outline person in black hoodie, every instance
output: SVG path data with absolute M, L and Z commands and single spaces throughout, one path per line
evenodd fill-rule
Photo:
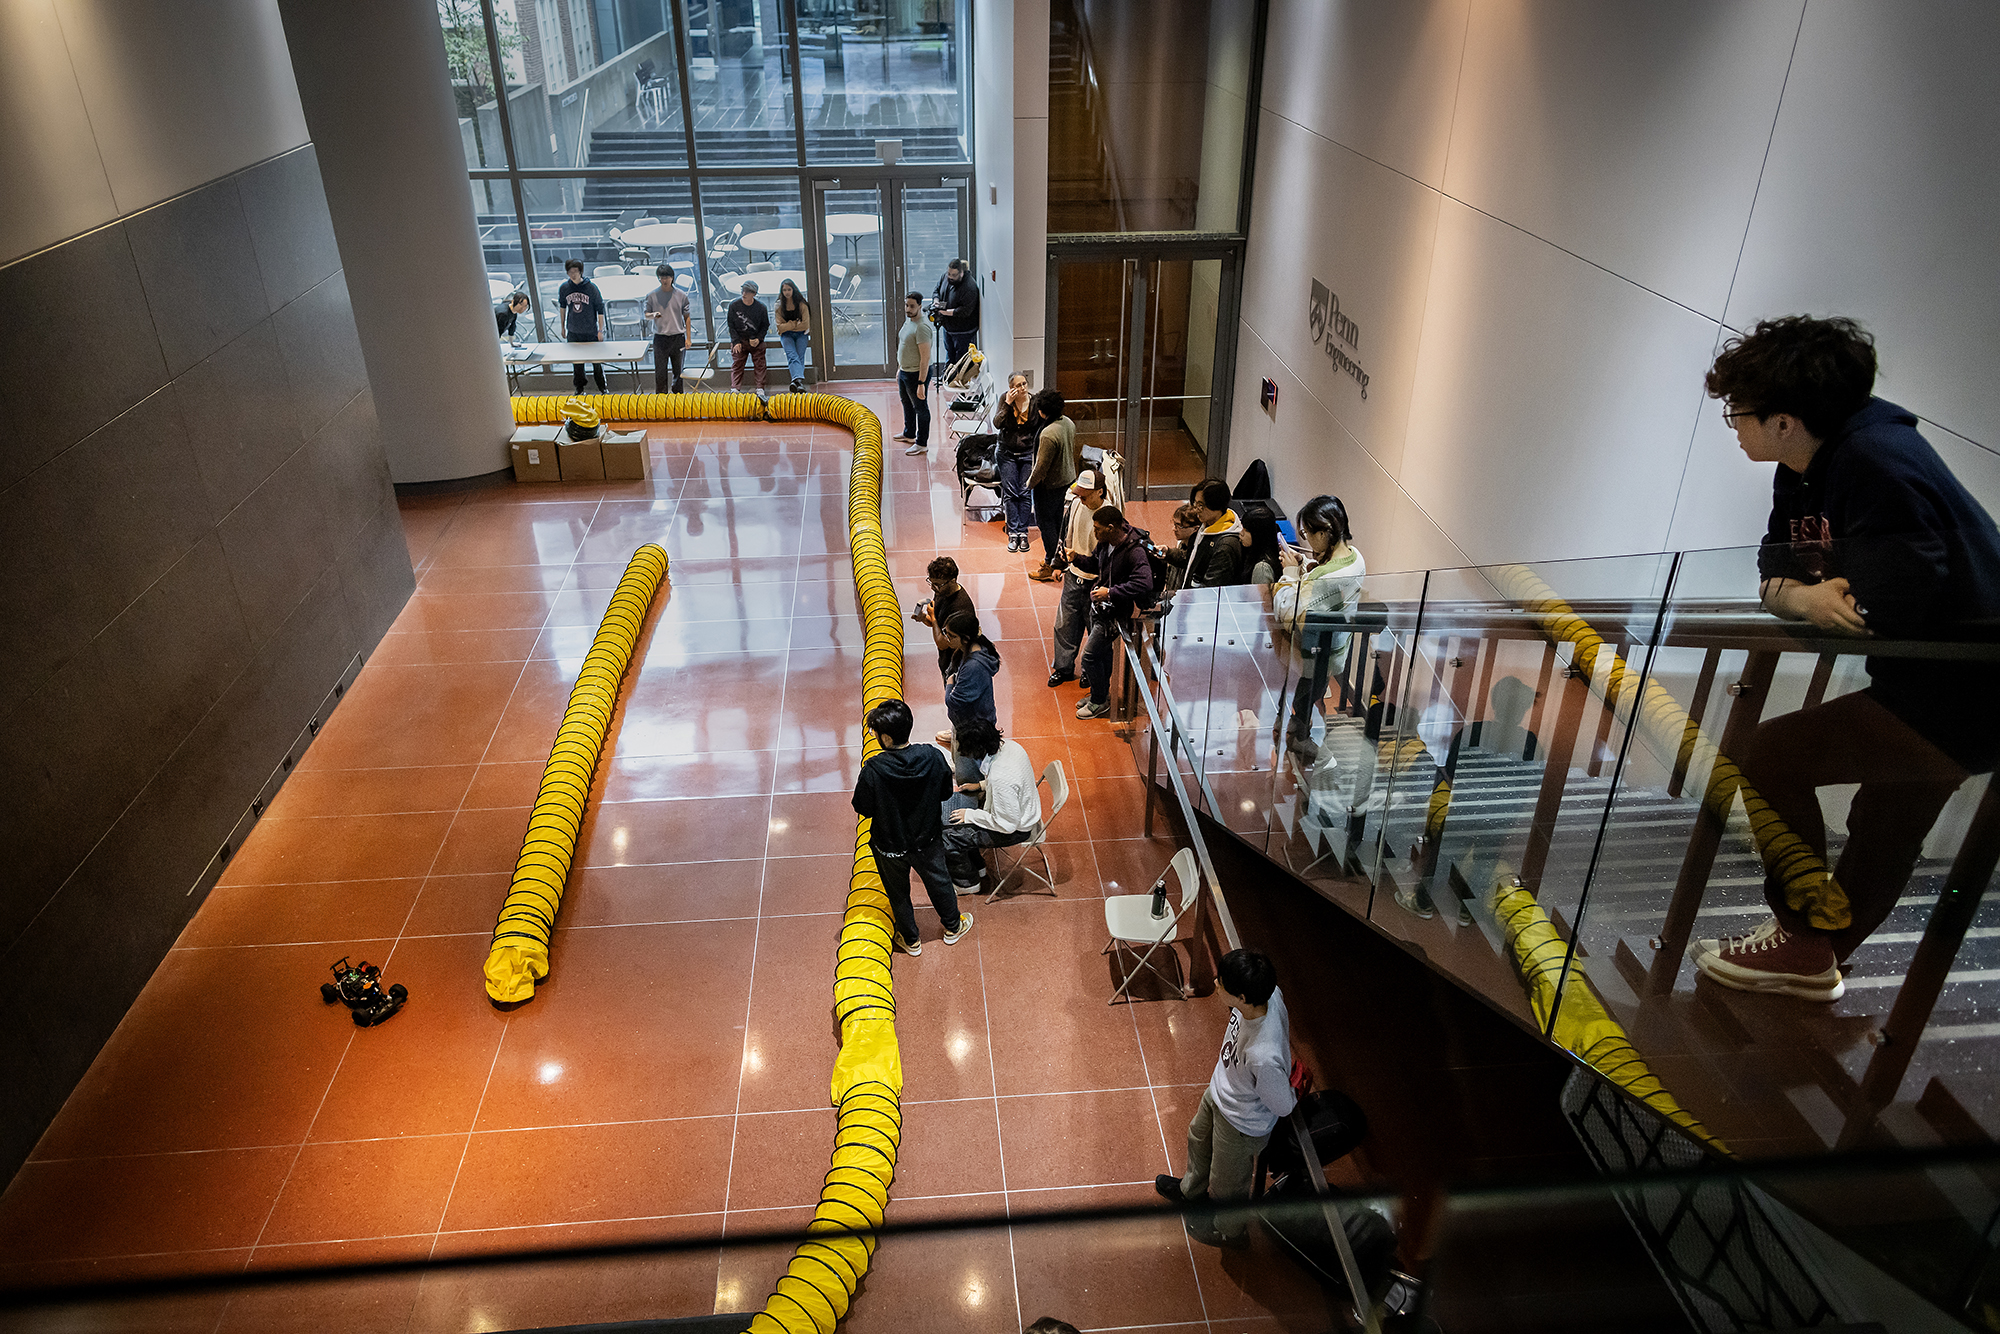
M 766 369 L 766 346 L 770 323 L 769 311 L 758 298 L 758 284 L 748 278 L 741 284 L 741 299 L 729 305 L 726 320 L 732 348 L 731 388 L 741 389 L 746 361 L 754 366 L 754 388 L 760 391 L 764 388 Z
M 978 331 L 980 320 L 980 291 L 964 260 L 954 258 L 934 292 L 939 325 L 945 332 L 948 364 L 955 364 L 971 344 Z
M 1826 633 L 1897 640 L 1987 640 L 2000 637 L 2000 531 L 1917 430 L 1915 415 L 1872 394 L 1877 359 L 1871 337 L 1851 320 L 1794 316 L 1765 322 L 1726 345 L 1705 380 L 1749 459 L 1776 464 L 1770 521 L 1759 552 L 1760 597 L 1767 611 Z M 2000 675 L 1989 661 L 1880 655 L 1868 658 L 1869 687 L 1761 724 L 1738 765 L 1788 828 L 1825 859 L 1826 838 L 1817 787 L 1859 783 L 1848 818 L 1848 839 L 1830 881 L 1788 885 L 1767 875 L 1766 897 L 1774 916 L 1746 937 L 1698 941 L 1691 951 L 1701 974 L 1728 987 L 1831 1002 L 1845 991 L 1839 967 L 1893 910 L 1935 817 L 1969 774 L 1991 771 L 2000 752 Z
M 557 302 L 563 314 L 566 341 L 573 343 L 598 342 L 604 340 L 606 307 L 604 299 L 595 283 L 584 278 L 584 267 L 581 261 L 573 259 L 564 266 L 568 278 L 559 288 Z M 586 384 L 585 363 L 577 363 L 572 366 L 575 392 L 582 393 Z M 598 394 L 607 392 L 603 364 L 597 363 L 590 366 Z
M 864 720 L 882 749 L 863 765 L 852 798 L 853 810 L 870 820 L 869 847 L 891 905 L 895 926 L 895 948 L 914 956 L 922 951 L 912 904 L 909 877 L 913 869 L 922 880 L 944 928 L 944 943 L 955 944 L 973 925 L 973 915 L 960 912 L 945 858 L 943 808 L 955 791 L 950 765 L 943 753 L 931 745 L 909 745 L 914 716 L 905 701 L 890 698 L 871 709 Z
M 1072 564 L 1083 573 L 1098 576 L 1091 592 L 1091 628 L 1081 657 L 1082 675 L 1091 693 L 1076 709 L 1078 719 L 1102 718 L 1110 712 L 1108 694 L 1111 660 L 1119 625 L 1140 608 L 1151 605 L 1156 600 L 1152 563 L 1139 537 L 1116 507 L 1104 504 L 1093 515 L 1094 550 L 1089 556 L 1073 556 Z

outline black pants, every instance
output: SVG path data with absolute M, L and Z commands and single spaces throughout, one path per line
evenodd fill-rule
M 1081 659 L 1081 677 L 1088 686 L 1091 703 L 1098 706 L 1107 703 L 1114 654 L 1122 651 L 1119 622 L 1092 615 Z
M 958 331 L 944 330 L 947 352 L 947 365 L 955 364 L 971 345 L 976 337 L 977 330 Z
M 946 865 L 944 840 L 941 834 L 932 839 L 929 845 L 907 854 L 891 854 L 870 845 L 890 904 L 897 931 L 908 941 L 915 942 L 920 938 L 913 910 L 909 877 L 913 870 L 921 879 L 946 932 L 956 931 L 961 923 L 956 894 Z
M 607 393 L 604 366 L 600 363 L 592 363 L 590 369 L 599 393 Z M 573 382 L 576 392 L 582 393 L 586 382 L 585 363 L 573 363 Z M 566 340 L 571 343 L 593 343 L 601 341 L 596 333 L 584 335 L 570 333 Z
M 1002 834 L 974 824 L 946 824 L 945 830 L 946 861 L 955 885 L 974 889 L 986 875 L 983 849 L 1017 846 L 1033 837 L 1034 829 Z M 946 820 L 954 809 L 978 809 L 981 804 L 966 793 L 957 793 L 945 804 Z M 973 778 L 961 778 L 960 781 L 977 781 L 976 763 Z
M 1046 564 L 1055 565 L 1062 535 L 1065 501 L 1068 488 L 1066 484 L 1045 485 L 1032 487 L 1032 497 L 1035 517 L 1044 545 Z
M 926 391 L 921 396 L 918 392 L 924 381 L 924 372 L 899 371 L 897 378 L 904 419 L 903 435 L 912 437 L 919 448 L 927 445 L 930 431 L 931 413 Z
M 1843 961 L 1887 918 L 1907 882 L 1931 825 L 1968 772 L 1865 690 L 1761 723 L 1740 763 L 1744 776 L 1788 826 L 1824 860 L 1828 842 L 1816 790 L 1820 786 L 1859 783 L 1848 817 L 1848 840 L 1832 873 L 1848 896 L 1850 924 L 1820 931 Z M 1783 888 L 1767 878 L 1766 899 L 1786 932 L 1813 931 L 1807 910 L 1788 903 Z
M 653 350 L 655 385 L 655 393 L 681 393 L 683 389 L 682 379 L 687 337 L 683 334 L 669 335 L 656 334 L 653 338 Z

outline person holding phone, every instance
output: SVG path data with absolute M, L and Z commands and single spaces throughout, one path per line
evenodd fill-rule
M 1308 546 L 1308 556 L 1287 545 L 1279 551 L 1282 569 L 1272 601 L 1275 620 L 1288 633 L 1297 680 L 1288 734 L 1291 749 L 1313 753 L 1312 710 L 1324 700 L 1328 679 L 1346 670 L 1351 633 L 1315 633 L 1308 619 L 1315 615 L 1331 618 L 1349 613 L 1358 602 L 1366 567 L 1360 551 L 1354 547 L 1346 509 L 1337 496 L 1314 496 L 1301 508 L 1296 525 Z
M 1009 552 L 1026 552 L 1030 546 L 1030 533 L 1036 526 L 1029 480 L 1033 472 L 1041 425 L 1025 373 L 1016 371 L 1009 378 L 1008 387 L 995 413 L 995 429 L 999 436 L 998 479 L 1004 510 Z

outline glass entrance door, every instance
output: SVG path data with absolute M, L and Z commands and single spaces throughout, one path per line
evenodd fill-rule
M 818 305 L 823 314 L 815 326 L 815 348 L 832 350 L 821 373 L 837 378 L 893 378 L 896 366 L 896 338 L 903 322 L 903 296 L 913 289 L 928 295 L 952 260 L 969 252 L 967 180 L 947 178 L 857 178 L 849 175 L 815 182 L 819 244 L 815 289 L 827 295 Z
M 1057 262 L 1052 302 L 1054 386 L 1062 392 L 1083 444 L 1119 454 L 1126 464 L 1128 494 L 1135 499 L 1185 499 L 1190 486 L 1212 473 L 1211 448 L 1227 428 L 1216 392 L 1219 299 L 1223 286 L 1223 260 L 1135 256 L 1110 259 L 1068 259 Z

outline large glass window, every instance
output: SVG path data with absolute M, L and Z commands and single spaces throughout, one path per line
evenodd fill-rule
M 958 161 L 967 158 L 969 63 L 965 58 L 963 34 L 970 30 L 969 0 L 901 0 L 871 5 L 850 0 L 799 0 L 801 86 L 806 116 L 806 148 L 809 161 L 830 163 L 875 161 L 877 140 L 900 140 L 902 160 L 914 162 Z
M 927 275 L 960 249 L 945 192 L 910 201 L 907 234 L 883 203 L 897 183 L 884 172 L 827 222 L 805 206 L 819 199 L 811 167 L 820 163 L 964 162 L 969 148 L 969 0 L 435 0 L 493 299 L 528 291 L 534 337 L 560 339 L 555 300 L 567 260 L 579 260 L 606 295 L 613 338 L 641 335 L 640 304 L 665 262 L 692 299 L 691 344 L 711 343 L 747 275 L 769 306 L 788 276 L 814 304 L 811 365 L 879 372 L 886 361 L 890 277 L 900 256 L 885 249 L 893 237 L 908 240 L 913 265 Z

